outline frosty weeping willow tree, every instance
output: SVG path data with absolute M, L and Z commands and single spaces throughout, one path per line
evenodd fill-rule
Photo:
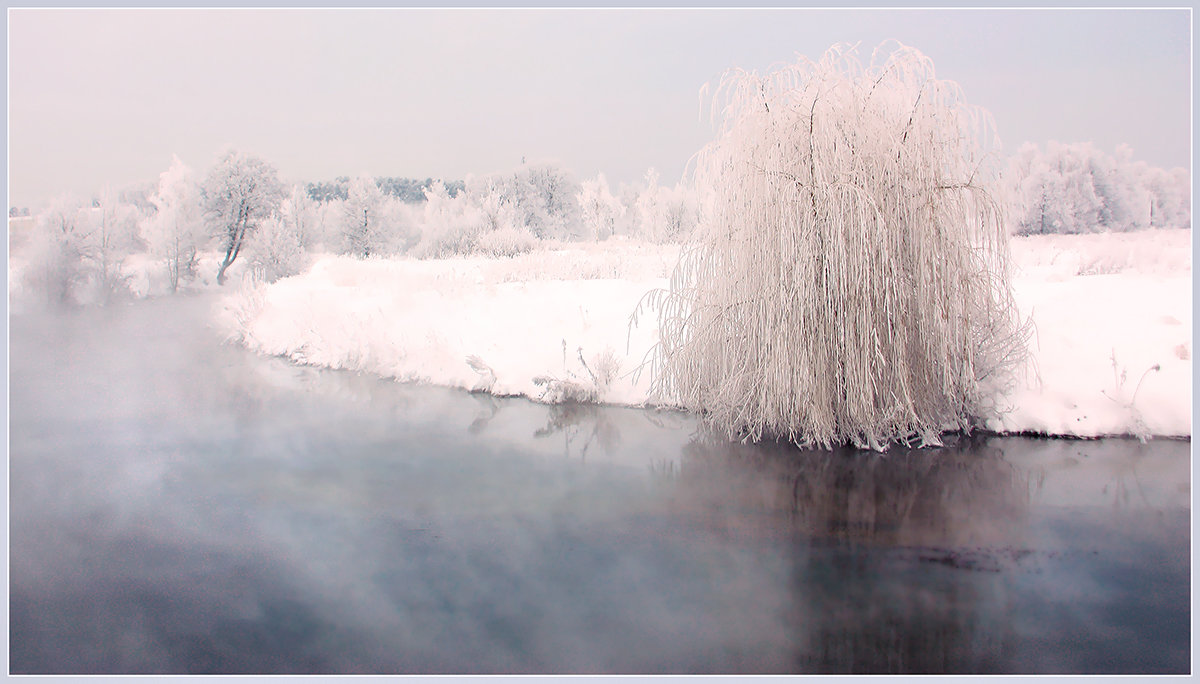
M 896 44 L 881 46 L 864 65 L 853 48 L 832 47 L 818 63 L 805 59 L 762 76 L 736 71 L 723 78 L 712 105 L 721 122 L 719 137 L 695 157 L 694 177 L 706 214 L 695 243 L 684 252 L 668 290 L 650 294 L 649 303 L 659 309 L 660 341 L 652 361 L 653 391 L 658 398 L 704 414 L 708 424 L 727 435 L 756 441 L 766 437 L 826 448 L 844 443 L 884 450 L 892 442 L 936 444 L 945 429 L 967 430 L 994 411 L 997 394 L 1022 358 L 1026 336 L 1015 311 L 1007 274 L 1007 240 L 998 199 L 991 194 L 999 167 L 993 126 L 986 112 L 967 105 L 957 84 L 935 78 L 932 62 L 917 50 Z

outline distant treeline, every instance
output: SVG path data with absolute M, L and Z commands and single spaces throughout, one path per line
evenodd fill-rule
M 398 177 L 378 177 L 373 180 L 382 193 L 408 203 L 419 203 L 426 200 L 426 192 L 435 184 L 435 179 L 427 178 L 423 180 Z M 347 199 L 352 178 L 341 176 L 332 181 L 308 183 L 306 188 L 309 198 L 318 202 L 325 202 Z M 455 197 L 465 188 L 465 182 L 461 180 L 443 181 L 450 198 Z
M 1028 143 L 1020 147 L 1010 161 L 1006 202 L 1013 219 L 1013 232 L 1017 234 L 1071 234 L 1105 232 L 1124 232 L 1154 228 L 1191 229 L 1191 175 L 1185 168 L 1163 169 L 1133 159 L 1133 150 L 1126 145 L 1118 146 L 1115 154 L 1109 154 L 1088 143 L 1050 143 L 1044 148 Z

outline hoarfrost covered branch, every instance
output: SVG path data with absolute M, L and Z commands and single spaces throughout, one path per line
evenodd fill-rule
M 1008 281 L 1007 238 L 1000 200 L 993 192 L 1000 161 L 989 114 L 966 104 L 957 84 L 936 79 L 931 61 L 915 49 L 885 43 L 864 66 L 853 48 L 833 47 L 817 62 L 806 59 L 762 76 L 734 70 L 724 78 L 713 99 L 722 124 L 718 139 L 698 154 L 694 177 L 705 213 L 695 245 L 685 251 L 668 290 L 648 297 L 659 308 L 660 338 L 652 366 L 657 400 L 703 413 L 709 426 L 730 436 L 754 440 L 776 438 L 828 448 L 845 442 L 881 449 L 893 441 L 937 443 L 943 429 L 970 429 L 994 413 L 994 397 L 1006 387 L 1023 354 L 1024 338 Z

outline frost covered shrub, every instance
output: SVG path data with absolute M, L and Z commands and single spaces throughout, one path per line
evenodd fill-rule
M 660 176 L 656 169 L 649 168 L 639 183 L 630 184 L 622 183 L 613 201 L 620 210 L 612 220 L 613 233 L 635 239 L 658 244 L 679 244 L 691 239 L 699 220 L 699 199 L 695 190 L 690 184 L 679 182 L 672 186 L 659 184 Z
M 511 171 L 469 178 L 466 184 L 466 201 L 476 208 L 491 228 L 510 225 L 523 228 L 539 239 L 562 239 L 582 237 L 583 229 L 581 222 L 579 200 L 580 186 L 571 173 L 552 162 L 536 162 L 522 165 Z
M 364 176 L 352 180 L 348 188 L 347 197 L 342 204 L 342 253 L 364 258 L 376 255 L 393 253 L 404 248 L 409 240 L 408 229 L 405 213 L 399 206 L 399 200 L 385 195 L 379 188 L 375 179 Z
M 537 239 L 525 225 L 525 210 L 517 204 L 518 199 L 510 193 L 510 178 L 499 174 L 479 177 L 468 176 L 465 193 L 460 193 L 456 200 L 470 205 L 471 209 L 463 211 L 476 217 L 480 224 L 474 238 L 469 247 L 472 252 L 489 256 L 513 256 L 531 251 L 537 244 Z
M 967 429 L 994 410 L 994 399 L 1022 355 L 1024 341 L 1008 283 L 1007 234 L 991 189 L 996 177 L 990 116 L 966 104 L 957 84 L 936 79 L 931 61 L 913 48 L 877 49 L 867 66 L 850 50 L 834 46 L 818 63 L 805 59 L 762 76 L 739 71 L 727 73 L 713 99 L 722 123 L 718 138 L 697 155 L 694 176 L 705 213 L 695 244 L 684 251 L 667 291 L 652 292 L 645 302 L 659 307 L 660 342 L 651 363 L 656 397 L 703 414 L 708 425 L 720 432 L 754 441 L 767 437 L 829 448 L 844 443 L 883 449 L 892 441 L 937 444 L 942 429 Z
M 525 229 L 509 226 L 480 233 L 475 241 L 474 251 L 485 256 L 500 257 L 516 256 L 533 250 L 537 244 L 536 238 Z
M 601 172 L 595 179 L 583 181 L 580 185 L 577 201 L 580 208 L 581 235 L 586 239 L 604 241 L 616 233 L 618 223 L 627 211 L 621 201 L 611 193 L 605 176 Z
M 306 251 L 314 249 L 320 238 L 321 217 L 319 204 L 312 199 L 301 185 L 293 185 L 290 194 L 282 200 L 279 209 L 279 218 L 289 224 L 289 231 L 298 238 L 300 248 Z
M 425 191 L 425 204 L 415 212 L 414 219 L 420 237 L 408 243 L 407 252 L 419 258 L 439 258 L 457 255 L 479 254 L 509 256 L 529 251 L 541 240 L 578 238 L 584 235 L 579 206 L 579 187 L 570 174 L 550 163 L 523 165 L 512 171 L 467 178 L 462 191 L 452 195 L 442 181 L 433 181 Z
M 451 197 L 442 181 L 437 181 L 426 191 L 426 202 L 420 219 L 421 229 L 420 239 L 411 251 L 418 258 L 442 257 L 469 253 L 473 247 L 478 234 L 485 223 L 484 216 L 478 208 L 461 197 Z
M 687 240 L 695 229 L 698 219 L 696 201 L 693 191 L 681 182 L 672 187 L 658 185 L 659 173 L 651 167 L 645 175 L 646 186 L 638 195 L 633 207 L 636 217 L 632 234 L 641 239 L 656 243 L 677 243 Z
M 553 162 L 537 162 L 521 165 L 511 175 L 511 190 L 517 194 L 517 204 L 522 209 L 524 226 L 538 239 L 562 239 L 579 237 L 581 232 L 580 209 L 578 202 L 579 184 L 571 173 Z
M 298 224 L 281 216 L 272 216 L 262 222 L 257 232 L 250 237 L 249 252 L 251 270 L 260 279 L 268 283 L 300 272 L 308 260 L 303 246 L 304 237 Z
M 48 209 L 37 216 L 36 230 L 27 248 L 29 262 L 24 272 L 27 284 L 31 291 L 42 293 L 48 306 L 76 305 L 89 278 L 89 261 L 91 257 L 90 237 L 80 219 L 81 212 L 77 202 L 65 197 L 56 199 Z
M 557 377 L 553 375 L 540 375 L 533 378 L 534 384 L 543 388 L 538 400 L 553 404 L 572 403 L 592 403 L 603 399 L 607 394 L 620 368 L 620 363 L 611 347 L 607 347 L 601 352 L 592 356 L 590 364 L 584 359 L 582 346 L 575 349 L 579 365 L 587 375 L 586 379 L 568 368 L 566 339 L 563 339 L 563 366 L 565 377 Z
M 525 226 L 525 210 L 518 205 L 519 197 L 511 191 L 511 178 L 500 174 L 481 176 L 468 176 L 465 182 L 465 193 L 460 193 L 456 199 L 469 203 L 478 210 L 482 223 L 482 230 L 496 230 L 507 227 Z

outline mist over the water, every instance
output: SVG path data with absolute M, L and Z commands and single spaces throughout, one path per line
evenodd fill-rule
M 580 405 L 549 406 L 294 365 L 225 345 L 205 322 L 213 300 L 202 295 L 54 314 L 28 313 L 12 318 L 10 644 L 13 673 L 426 673 L 1179 672 L 1188 669 L 1189 483 L 1187 442 L 1112 440 L 1090 442 L 978 437 L 944 449 L 873 453 L 723 445 L 698 434 L 694 420 L 676 414 Z

